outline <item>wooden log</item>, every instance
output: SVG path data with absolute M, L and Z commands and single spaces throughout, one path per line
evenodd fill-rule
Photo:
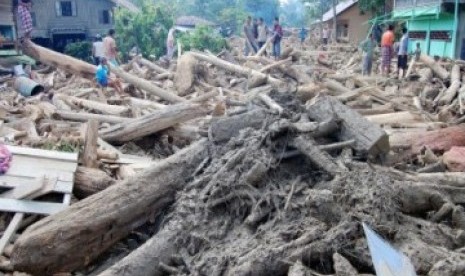
M 171 79 L 175 76 L 170 71 L 144 58 L 140 57 L 136 58 L 136 59 L 139 63 L 160 74 L 169 74 L 172 76 L 168 77 Z
M 272 40 L 272 38 L 268 38 L 266 42 L 259 50 L 256 54 L 255 56 L 258 57 L 263 55 L 266 51 L 266 50 L 270 44 Z
M 319 93 L 323 90 L 321 86 L 314 83 L 311 83 L 303 85 L 297 87 L 296 97 L 304 103 L 313 98 Z
M 424 54 L 423 53 L 420 57 L 420 61 L 424 62 L 426 65 L 432 69 L 435 75 L 444 80 L 449 78 L 450 76 L 449 72 L 443 67 L 437 63 L 435 61 L 433 58 L 428 56 Z
M 174 81 L 178 96 L 184 96 L 188 94 L 193 91 L 193 87 L 195 80 L 196 74 L 195 72 L 198 61 L 190 52 L 186 52 L 188 53 L 183 54 L 180 59 L 178 59 Z
M 292 59 L 290 58 L 282 60 L 266 65 L 268 66 L 265 66 L 259 70 L 260 72 L 264 73 L 278 67 L 288 64 L 292 63 Z
M 126 122 L 121 123 L 106 129 L 100 131 L 100 137 L 108 142 L 125 142 L 140 138 L 171 127 L 175 125 L 207 114 L 208 113 L 208 109 L 198 104 L 188 103 L 190 104 L 180 104 L 171 106 L 157 111 L 151 114 Z
M 406 73 L 404 78 L 408 78 L 412 72 L 414 67 L 415 67 L 416 62 L 415 57 L 414 55 L 411 59 L 411 60 Z
M 257 129 L 263 126 L 264 121 L 266 120 L 267 114 L 263 110 L 260 109 L 252 111 L 246 113 L 218 120 L 212 123 L 209 129 L 209 137 L 211 137 L 211 140 L 215 142 L 223 142 L 228 141 L 239 134 L 240 130 L 251 127 Z
M 99 102 L 83 99 L 71 96 L 61 95 L 60 94 L 60 98 L 66 102 L 70 104 L 72 104 L 80 106 L 100 112 L 104 114 L 113 115 L 120 115 L 126 113 L 128 113 L 129 109 L 128 107 L 116 105 L 111 105 Z
M 132 252 L 127 256 L 115 264 L 98 275 L 99 276 L 114 276 L 135 275 L 165 276 L 165 272 L 161 269 L 161 265 L 168 263 L 176 252 L 177 249 L 175 245 L 175 241 L 179 232 L 175 229 L 170 229 L 173 227 L 166 226 L 162 230 L 147 241 L 141 246 Z
M 395 132 L 390 135 L 390 142 L 394 147 L 399 146 L 409 146 L 409 152 L 412 154 L 419 154 L 425 146 L 434 152 L 442 153 L 449 150 L 454 146 L 465 146 L 465 127 L 461 126 L 455 126 L 442 129 L 430 131 L 417 131 L 413 130 L 409 131 Z
M 323 122 L 329 118 L 334 117 L 341 121 L 341 126 L 340 131 L 336 134 L 339 138 L 339 140 L 348 140 L 355 139 L 356 143 L 354 149 L 363 154 L 368 154 L 372 156 L 377 156 L 387 154 L 390 149 L 388 136 L 379 126 L 370 122 L 355 111 L 346 106 L 333 97 L 327 96 L 320 96 L 313 99 L 307 107 L 307 110 L 310 118 L 319 122 Z
M 347 88 L 338 82 L 334 80 L 329 79 L 325 79 L 324 82 L 325 87 L 331 91 L 336 92 L 332 94 L 335 95 L 339 95 L 352 93 L 352 90 Z
M 456 97 L 459 90 L 461 86 L 461 84 L 460 80 L 454 80 L 448 88 L 444 93 L 440 99 L 439 102 L 440 105 L 449 105 L 454 99 Z
M 133 230 L 147 221 L 151 214 L 161 212 L 174 201 L 176 192 L 184 187 L 198 166 L 208 155 L 208 144 L 206 140 L 201 140 L 151 167 L 136 177 L 115 184 L 105 190 L 72 205 L 64 211 L 43 219 L 27 229 L 16 242 L 11 258 L 11 262 L 15 270 L 41 275 L 50 275 L 55 273 L 72 271 L 84 267 Z
M 84 167 L 91 168 L 98 168 L 97 153 L 97 144 L 98 134 L 99 122 L 95 120 L 89 120 L 87 124 L 83 152 L 82 150 L 81 162 Z
M 433 77 L 433 70 L 430 68 L 423 68 L 418 71 L 418 75 L 420 75 L 420 77 L 419 81 L 423 83 L 429 83 Z
M 313 139 L 304 139 L 303 137 L 299 136 L 292 141 L 292 145 L 296 147 L 300 151 L 307 157 L 316 165 L 331 175 L 333 175 L 342 172 L 347 170 L 338 166 L 334 161 L 329 154 L 319 149 L 316 143 Z
M 101 170 L 79 166 L 76 171 L 74 175 L 74 183 L 73 194 L 77 196 L 80 199 L 82 199 L 90 196 L 104 190 L 112 185 L 116 183 L 116 181 Z
M 218 58 L 214 56 L 197 53 L 191 53 L 198 59 L 203 61 L 208 62 L 225 70 L 233 72 L 240 75 L 253 77 L 258 78 L 265 78 L 271 84 L 276 87 L 281 87 L 285 85 L 281 80 L 272 77 L 258 71 L 254 70 L 235 64 L 230 63 L 224 60 Z
M 67 120 L 81 122 L 85 122 L 89 120 L 96 120 L 103 123 L 111 123 L 115 124 L 125 122 L 131 121 L 133 119 L 123 117 L 108 115 L 95 114 L 83 112 L 78 112 L 64 111 L 58 110 L 53 117 L 58 119 L 59 118 Z
M 374 115 L 366 116 L 365 118 L 371 122 L 382 125 L 397 124 L 400 122 L 405 123 L 414 123 L 423 122 L 421 115 L 406 111 L 407 112 L 398 112 L 383 114 Z
M 80 60 L 51 50 L 37 45 L 29 40 L 23 41 L 22 47 L 23 53 L 45 64 L 70 72 L 83 75 L 83 76 L 93 78 L 95 74 L 96 70 L 96 66 L 93 65 Z
M 465 147 L 456 147 L 454 146 L 448 151 L 444 153 L 443 158 L 443 163 L 445 164 L 449 171 L 454 172 L 465 172 Z
M 141 99 L 140 98 L 130 97 L 129 100 L 131 105 L 137 107 L 142 108 L 146 108 L 161 109 L 167 107 L 167 105 L 163 104 L 153 101 Z
M 262 93 L 258 95 L 258 98 L 268 106 L 272 111 L 273 112 L 277 114 L 281 114 L 284 112 L 284 108 L 282 107 L 277 103 L 270 97 L 266 94 Z
M 155 85 L 148 81 L 128 73 L 117 67 L 110 65 L 112 72 L 127 82 L 132 84 L 136 87 L 147 92 L 159 97 L 165 100 L 174 103 L 178 103 L 186 100 L 178 96 Z

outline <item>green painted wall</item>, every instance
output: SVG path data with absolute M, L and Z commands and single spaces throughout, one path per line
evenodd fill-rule
M 409 49 L 412 50 L 416 47 L 416 43 L 420 41 L 422 52 L 431 55 L 437 55 L 443 57 L 455 58 L 454 48 L 452 44 L 452 40 L 447 41 L 441 40 L 429 40 L 429 35 L 430 31 L 448 31 L 453 34 L 454 19 L 449 16 L 441 16 L 436 19 L 423 20 L 419 19 L 408 20 L 409 31 L 427 31 L 427 36 L 426 40 L 417 40 L 411 39 Z

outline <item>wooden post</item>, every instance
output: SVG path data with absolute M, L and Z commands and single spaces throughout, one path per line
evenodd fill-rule
M 87 124 L 84 146 L 81 161 L 83 166 L 89 168 L 98 168 L 97 153 L 97 146 L 98 132 L 99 122 L 95 120 L 89 120 Z

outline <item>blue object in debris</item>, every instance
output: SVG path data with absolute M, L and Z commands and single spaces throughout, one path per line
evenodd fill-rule
M 415 270 L 409 258 L 402 253 L 398 251 L 376 233 L 368 226 L 363 222 L 363 227 L 369 248 L 372 258 L 372 260 L 377 276 L 416 276 Z

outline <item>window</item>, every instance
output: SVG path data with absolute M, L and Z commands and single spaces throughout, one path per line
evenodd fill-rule
M 62 17 L 68 17 L 75 16 L 77 15 L 76 8 L 76 2 L 74 1 L 56 1 L 55 6 L 57 16 Z
M 409 31 L 408 36 L 409 34 L 409 38 L 413 39 L 422 40 L 426 39 L 426 31 Z
M 430 39 L 433 40 L 437 40 L 450 41 L 451 39 L 451 32 L 449 31 L 431 31 L 430 34 Z
M 99 23 L 102 24 L 111 24 L 111 12 L 108 10 L 103 10 L 99 12 Z

